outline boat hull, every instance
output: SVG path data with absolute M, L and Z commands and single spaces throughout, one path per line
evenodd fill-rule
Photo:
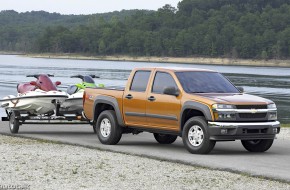
M 64 92 L 54 91 L 50 92 L 38 91 L 32 91 L 25 94 L 18 94 L 18 96 L 15 96 L 11 95 L 6 97 L 2 99 L 1 107 L 4 108 L 8 111 L 14 111 L 27 112 L 31 114 L 44 114 L 52 112 L 56 109 L 56 105 L 55 102 L 60 102 L 60 103 L 64 101 L 68 98 L 67 94 Z
M 64 101 L 63 101 L 60 107 L 60 112 L 68 113 L 72 113 L 81 114 L 83 110 L 83 91 L 81 91 L 79 92 L 71 95 Z

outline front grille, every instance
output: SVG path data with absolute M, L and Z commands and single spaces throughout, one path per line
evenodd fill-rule
M 239 109 L 267 109 L 267 105 L 236 105 L 236 108 Z
M 243 119 L 249 118 L 250 119 L 261 119 L 266 117 L 267 115 L 267 113 L 239 113 L 239 117 Z

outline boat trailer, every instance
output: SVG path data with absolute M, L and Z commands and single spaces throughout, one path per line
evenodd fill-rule
M 52 115 L 30 115 L 26 113 L 22 113 L 18 111 L 13 111 L 9 112 L 6 110 L 7 117 L 1 117 L 2 121 L 9 121 L 9 126 L 11 133 L 18 133 L 19 127 L 24 124 L 91 124 L 91 123 L 83 114 L 81 115 L 67 114 L 69 115 L 58 115 L 59 113 Z M 94 131 L 95 133 L 95 129 L 93 127 Z

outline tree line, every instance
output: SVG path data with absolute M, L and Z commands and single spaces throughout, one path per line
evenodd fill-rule
M 290 5 L 289 0 L 183 0 L 178 4 L 177 8 L 166 5 L 156 11 L 137 10 L 117 12 L 104 15 L 63 15 L 41 12 L 42 17 L 32 17 L 23 25 L 9 25 L 0 27 L 0 50 L 8 50 L 47 53 L 78 53 L 94 55 L 120 55 L 143 56 L 196 56 L 241 58 L 272 59 L 288 59 L 290 52 Z M 0 25 L 3 16 L 7 12 L 0 12 Z

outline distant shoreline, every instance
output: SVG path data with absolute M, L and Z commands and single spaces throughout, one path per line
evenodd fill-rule
M 17 52 L 10 52 L 0 51 L 0 55 L 27 55 L 25 53 Z
M 154 57 L 140 56 L 136 57 L 130 56 L 89 56 L 77 54 L 29 54 L 13 53 L 20 55 L 28 57 L 36 58 L 57 59 L 64 59 L 87 60 L 93 60 L 116 61 L 120 61 L 143 62 L 147 62 L 170 63 L 178 63 L 195 64 L 218 65 L 241 66 L 250 66 L 281 67 L 286 67 L 290 68 L 290 60 L 273 60 L 275 59 L 267 60 L 243 59 L 221 58 L 216 58 L 194 57 Z

